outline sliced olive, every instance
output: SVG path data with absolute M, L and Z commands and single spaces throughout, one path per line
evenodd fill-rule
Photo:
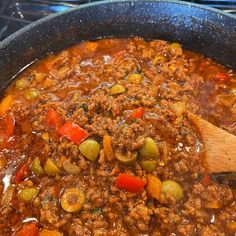
M 172 54 L 178 55 L 182 55 L 183 50 L 182 49 L 181 45 L 178 43 L 172 43 L 170 46 Z
M 31 89 L 27 90 L 24 94 L 25 98 L 29 100 L 33 100 L 37 98 L 39 94 L 39 92 L 35 89 Z
M 125 87 L 119 84 L 116 84 L 114 85 L 110 88 L 110 91 L 111 95 L 115 95 L 120 94 L 126 92 L 126 89 L 124 88 Z
M 137 73 L 133 73 L 129 75 L 128 78 L 129 82 L 133 83 L 134 84 L 141 84 L 143 80 L 143 76 L 141 74 Z
M 39 158 L 35 157 L 37 158 L 34 158 L 33 163 L 32 161 L 31 168 L 32 172 L 36 175 L 42 175 L 43 173 L 44 172 L 40 162 Z
M 25 202 L 29 202 L 33 200 L 38 194 L 40 190 L 37 188 L 32 188 L 26 187 L 18 193 L 18 197 L 21 201 Z
M 55 176 L 60 174 L 60 170 L 59 169 L 53 161 L 49 158 L 48 158 L 45 164 L 44 169 L 45 173 L 52 176 Z
M 151 172 L 155 170 L 157 166 L 157 164 L 158 164 L 156 160 L 142 160 L 144 161 L 140 161 L 140 163 L 143 169 L 147 171 L 147 172 Z
M 130 165 L 128 164 L 133 164 L 137 159 L 137 152 L 130 153 L 130 152 L 127 154 L 122 153 L 118 152 L 115 152 L 115 156 L 117 160 L 123 164 Z
M 183 196 L 183 191 L 180 185 L 176 182 L 172 180 L 167 180 L 162 182 L 162 192 L 172 196 L 176 201 L 179 201 Z
M 79 149 L 82 154 L 88 159 L 93 162 L 95 162 L 98 158 L 98 157 L 100 150 L 100 145 L 97 141 L 90 139 L 88 139 L 86 140 L 79 145 Z
M 85 201 L 85 197 L 83 193 L 80 189 L 74 188 L 69 188 L 71 189 L 66 189 L 63 194 L 61 198 L 61 205 L 64 210 L 68 212 L 73 213 L 77 212 L 81 210 L 83 206 Z
M 153 59 L 152 64 L 154 65 L 165 62 L 166 60 L 164 56 L 160 55 L 157 56 Z
M 27 78 L 24 78 L 17 80 L 15 84 L 16 88 L 20 90 L 27 88 L 30 84 L 29 80 L 25 79 Z
M 143 146 L 139 149 L 139 157 L 142 159 L 149 160 L 153 159 L 157 159 L 157 158 L 159 154 L 158 146 L 157 145 L 153 139 L 149 137 L 148 136 L 145 140 L 145 142 Z

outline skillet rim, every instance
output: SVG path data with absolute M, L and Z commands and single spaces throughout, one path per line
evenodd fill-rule
M 12 41 L 25 33 L 30 30 L 45 22 L 49 21 L 60 16 L 69 14 L 69 13 L 88 8 L 98 5 L 104 5 L 118 3 L 134 2 L 138 2 L 139 4 L 146 3 L 150 2 L 155 3 L 161 2 L 187 6 L 188 7 L 192 7 L 205 10 L 209 12 L 211 12 L 233 19 L 235 22 L 235 27 L 236 25 L 236 16 L 218 9 L 213 8 L 208 6 L 190 2 L 175 0 L 102 0 L 104 1 L 100 1 L 83 4 L 65 11 L 51 14 L 27 25 L 21 29 L 12 34 L 5 39 L 1 41 L 0 42 L 0 50 L 6 46 Z

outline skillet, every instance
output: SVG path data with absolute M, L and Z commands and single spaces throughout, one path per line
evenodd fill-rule
M 236 70 L 236 17 L 211 8 L 192 3 L 169 0 L 161 1 L 156 0 L 144 1 L 114 0 L 116 1 L 104 1 L 82 5 L 65 12 L 49 16 L 27 26 L 9 37 L 0 43 L 0 92 L 5 88 L 20 70 L 36 60 L 44 57 L 51 52 L 56 52 L 75 44 L 83 40 L 90 40 L 107 37 L 126 37 L 139 36 L 149 39 L 161 39 L 179 42 L 186 48 L 202 53 L 216 60 L 222 64 L 226 65 Z
M 188 48 L 199 51 L 223 63 L 235 68 L 235 36 L 235 19 L 217 12 L 204 9 L 206 12 L 194 6 L 175 2 L 143 2 L 141 6 L 139 2 L 110 2 L 106 3 L 92 5 L 65 13 L 71 15 L 67 17 L 63 14 L 44 20 L 14 35 L 10 38 L 2 43 L 1 50 L 2 55 L 1 59 L 2 65 L 2 89 L 8 83 L 17 71 L 33 61 L 44 56 L 48 53 L 59 50 L 82 40 L 88 40 L 95 39 L 99 37 L 124 36 L 131 36 L 136 35 L 148 38 L 161 38 L 173 41 L 178 41 Z M 226 23 L 222 24 L 222 20 L 226 19 Z M 120 17 L 117 19 L 116 12 Z M 216 18 L 211 18 L 212 14 Z M 150 11 L 146 12 L 147 8 Z

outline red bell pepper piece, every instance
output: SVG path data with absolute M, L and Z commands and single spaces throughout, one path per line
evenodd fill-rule
M 13 182 L 18 183 L 24 180 L 25 176 L 26 177 L 28 173 L 28 163 L 24 163 L 20 168 L 16 174 L 15 177 L 15 181 Z
M 137 193 L 141 191 L 144 187 L 146 184 L 147 183 L 143 180 L 137 177 L 133 176 L 130 175 L 125 173 L 121 173 L 116 179 L 115 186 L 120 189 L 123 189 L 130 192 Z
M 222 72 L 217 72 L 219 73 L 216 73 L 215 77 L 214 77 L 217 81 L 225 83 L 229 81 L 230 79 L 230 77 L 226 74 Z
M 24 224 L 22 228 L 15 233 L 15 236 L 37 236 L 39 235 L 38 230 L 39 232 L 37 224 L 34 222 L 30 222 L 32 223 L 28 223 Z
M 209 174 L 204 174 L 201 181 L 202 185 L 207 186 L 211 185 L 212 183 L 212 182 L 211 178 Z
M 83 129 L 78 125 L 74 123 L 71 121 L 67 121 L 63 126 L 58 129 L 58 133 L 64 136 L 70 140 L 77 144 L 80 144 L 83 140 L 87 138 L 89 134 Z
M 15 120 L 9 115 L 8 114 L 5 118 L 6 129 L 5 130 L 6 137 L 7 139 L 10 138 L 10 137 L 13 133 L 14 132 Z
M 60 114 L 53 108 L 52 108 L 50 109 L 49 109 L 46 115 L 46 124 L 49 126 L 54 126 L 57 130 L 62 124 L 62 119 Z
M 141 119 L 143 116 L 145 112 L 145 109 L 143 107 L 139 107 L 139 108 L 134 109 L 131 114 L 131 117 L 137 119 Z

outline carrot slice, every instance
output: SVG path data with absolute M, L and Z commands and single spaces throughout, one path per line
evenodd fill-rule
M 63 234 L 55 230 L 51 230 L 43 229 L 39 234 L 39 236 L 63 236 Z
M 162 182 L 155 176 L 151 174 L 148 174 L 147 177 L 148 182 L 146 190 L 147 194 L 152 198 L 154 198 L 158 200 L 160 199 L 161 192 L 162 186 Z
M 8 95 L 1 101 L 0 106 L 0 115 L 4 115 L 6 112 L 10 107 L 13 101 L 13 99 L 12 95 Z
M 28 163 L 24 163 L 20 168 L 18 172 L 16 173 L 15 178 L 15 183 L 19 183 L 19 182 L 23 181 L 27 174 L 28 170 Z
M 109 135 L 104 135 L 103 140 L 103 145 L 105 154 L 108 160 L 110 161 L 114 160 L 115 156 L 112 148 L 112 143 L 111 136 Z
M 36 223 L 34 222 L 30 222 L 32 223 L 28 223 L 24 224 L 22 228 L 16 232 L 15 236 L 38 236 L 38 227 Z

